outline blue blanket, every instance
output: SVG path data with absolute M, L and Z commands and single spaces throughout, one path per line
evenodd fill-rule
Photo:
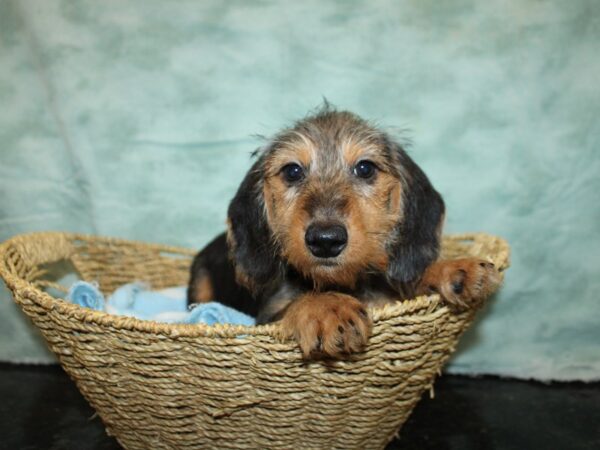
M 72 285 L 67 295 L 66 300 L 84 307 L 106 312 L 112 314 L 121 315 L 160 322 L 189 324 L 202 323 L 209 325 L 220 324 L 227 324 L 251 326 L 255 324 L 254 318 L 217 302 L 212 302 L 195 305 L 188 308 L 185 287 L 177 287 L 154 291 L 147 285 L 143 283 L 132 283 L 121 286 L 106 300 L 96 284 L 83 281 L 78 281 Z

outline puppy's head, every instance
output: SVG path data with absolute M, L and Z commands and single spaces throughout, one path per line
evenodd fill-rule
M 265 147 L 242 183 L 229 208 L 229 243 L 239 282 L 255 290 L 281 277 L 287 265 L 292 266 L 318 287 L 333 286 L 353 287 L 362 276 L 369 273 L 384 273 L 391 283 L 406 283 L 417 279 L 428 265 L 437 258 L 444 207 L 443 201 L 420 169 L 397 144 L 384 133 L 350 112 L 339 112 L 326 107 L 314 116 L 307 117 L 279 134 Z

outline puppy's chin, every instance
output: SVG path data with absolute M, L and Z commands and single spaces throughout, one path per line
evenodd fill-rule
M 310 257 L 310 263 L 304 266 L 302 272 L 306 277 L 312 280 L 317 289 L 335 286 L 341 287 L 354 288 L 356 284 L 360 268 L 353 264 L 349 264 L 341 254 L 338 258 L 322 258 Z
M 313 267 L 316 268 L 322 268 L 322 269 L 338 267 L 341 265 L 339 258 L 313 258 Z
M 296 246 L 293 252 L 291 247 L 283 247 L 281 257 L 284 261 L 307 279 L 313 282 L 314 288 L 318 290 L 337 287 L 354 288 L 360 275 L 365 269 L 364 261 L 353 258 L 347 247 L 338 257 L 324 258 L 315 257 L 308 248 L 304 247 Z

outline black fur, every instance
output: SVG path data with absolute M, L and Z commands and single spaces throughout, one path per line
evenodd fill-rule
M 259 311 L 259 304 L 255 301 L 253 296 L 248 289 L 236 283 L 235 276 L 235 270 L 230 258 L 228 256 L 228 247 L 225 233 L 222 233 L 207 245 L 194 259 L 191 269 L 192 280 L 200 274 L 209 276 L 216 299 L 219 301 L 247 314 L 254 316 L 258 315 Z M 188 304 L 193 303 L 193 283 L 188 290 Z
M 253 284 L 252 290 L 258 294 L 265 286 L 276 283 L 280 276 L 281 264 L 278 247 L 271 238 L 271 232 L 266 219 L 262 199 L 262 167 L 264 159 L 264 154 L 252 167 L 241 184 L 234 198 L 229 205 L 228 216 L 235 246 L 231 249 L 231 256 L 238 268 Z
M 398 165 L 405 179 L 404 204 L 403 220 L 399 222 L 395 230 L 396 235 L 388 249 L 390 260 L 387 272 L 388 280 L 393 284 L 403 284 L 416 282 L 428 266 L 438 258 L 440 246 L 440 240 L 439 231 L 445 210 L 444 202 L 441 196 L 433 187 L 427 177 L 417 164 L 413 161 L 399 145 L 387 139 L 387 147 L 398 160 Z

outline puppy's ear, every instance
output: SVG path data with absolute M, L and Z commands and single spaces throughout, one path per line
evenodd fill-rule
M 410 282 L 418 280 L 427 267 L 436 260 L 439 254 L 442 224 L 444 217 L 445 207 L 442 197 L 433 187 L 425 174 L 398 144 L 388 140 L 388 149 L 390 156 L 394 159 L 399 176 L 403 181 L 403 212 L 400 222 L 395 226 L 393 243 L 388 247 L 389 261 L 387 277 L 393 284 Z
M 280 275 L 281 263 L 276 245 L 271 237 L 272 233 L 268 225 L 265 214 L 263 195 L 263 170 L 264 158 L 260 157 L 250 169 L 229 206 L 228 213 L 228 240 L 230 256 L 235 267 L 237 281 L 255 293 L 274 280 Z

